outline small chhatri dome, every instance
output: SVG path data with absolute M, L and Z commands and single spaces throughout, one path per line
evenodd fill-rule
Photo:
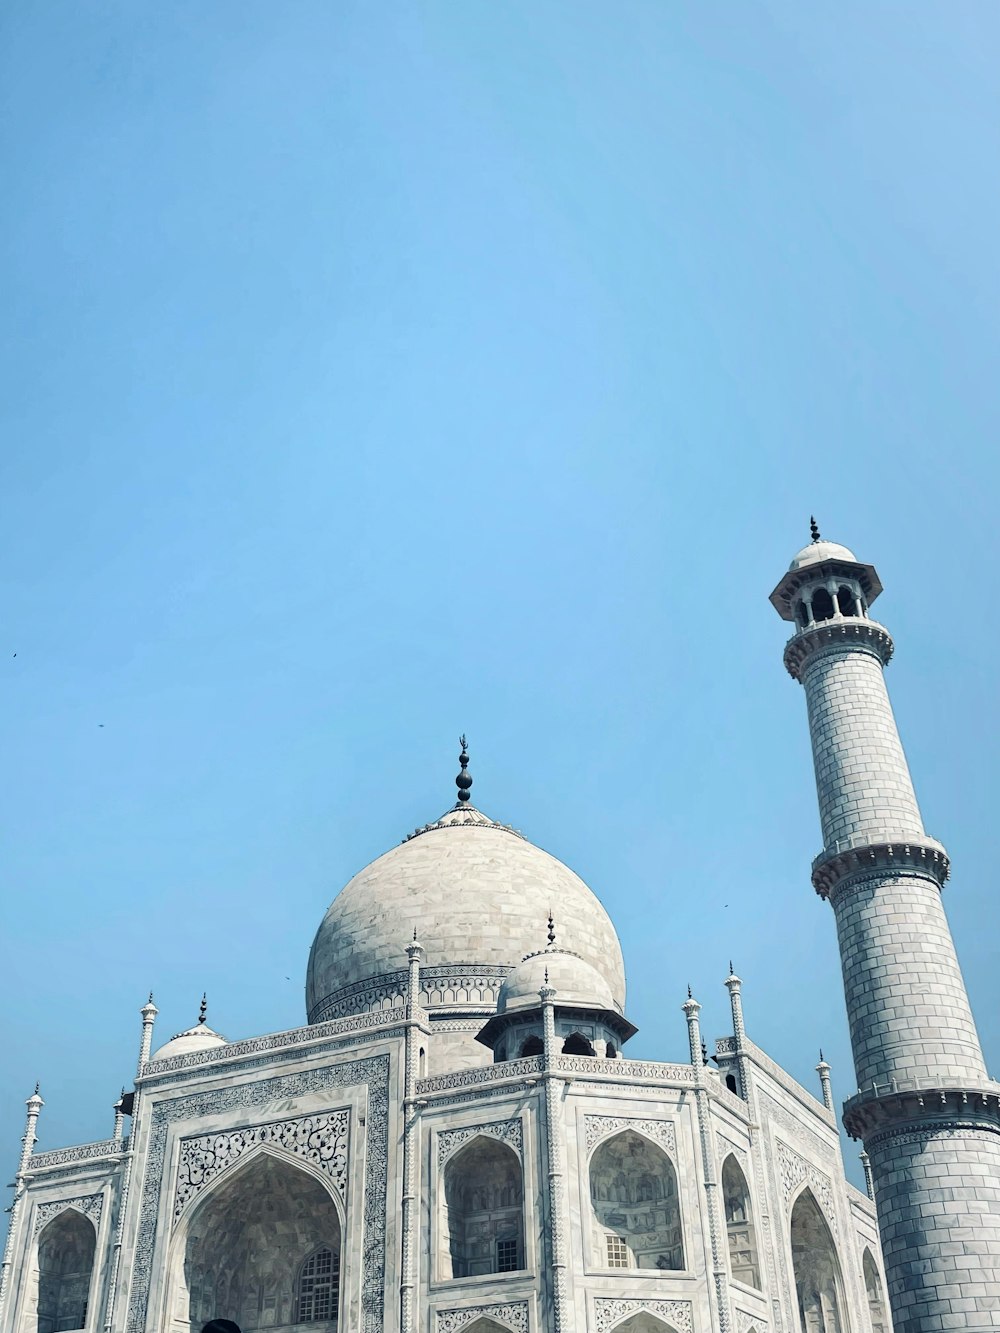
M 175 1035 L 152 1055 L 151 1059 L 158 1060 L 176 1056 L 206 1051 L 219 1046 L 227 1044 L 227 1039 L 207 1025 L 207 995 L 203 994 L 200 1004 L 198 1020 L 194 1026 Z
M 852 551 L 840 544 L 818 539 L 813 541 L 796 554 L 789 565 L 789 572 L 795 572 L 813 564 L 819 563 L 825 560 L 836 559 L 857 563 L 856 557 Z
M 539 1008 L 539 992 L 543 986 L 551 986 L 556 992 L 556 1005 L 622 1012 L 605 977 L 591 964 L 574 952 L 551 946 L 544 950 L 527 956 L 510 972 L 500 989 L 497 1004 L 497 1013 L 502 1014 Z
M 365 1010 L 379 993 L 399 985 L 407 967 L 404 942 L 417 927 L 424 952 L 423 975 L 430 980 L 466 977 L 479 996 L 489 987 L 488 1007 L 505 975 L 538 945 L 538 924 L 551 910 L 574 925 L 574 943 L 582 960 L 597 972 L 619 1013 L 625 998 L 624 962 L 615 930 L 598 898 L 573 871 L 510 827 L 493 820 L 471 804 L 468 754 L 462 737 L 457 805 L 361 870 L 334 899 L 314 939 L 308 966 L 306 993 L 308 1017 L 311 1024 Z M 453 990 L 456 997 L 425 1001 L 427 1008 L 461 1008 L 477 1001 L 458 997 L 463 982 L 442 982 L 440 994 Z

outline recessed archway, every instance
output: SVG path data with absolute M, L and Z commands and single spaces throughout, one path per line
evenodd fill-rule
M 790 1229 L 794 1275 L 802 1333 L 847 1333 L 844 1312 L 843 1286 L 840 1266 L 830 1229 L 811 1190 L 806 1187 L 797 1198 L 792 1210 Z
M 521 1162 L 512 1148 L 492 1137 L 477 1135 L 448 1161 L 444 1174 L 444 1243 L 441 1256 L 442 1277 L 446 1279 L 517 1271 L 524 1268 L 523 1178 Z
M 342 1232 L 339 1212 L 329 1191 L 315 1176 L 283 1158 L 265 1151 L 224 1176 L 201 1198 L 187 1222 L 181 1250 L 176 1256 L 171 1309 L 173 1333 L 197 1333 L 209 1319 L 223 1318 L 235 1321 L 245 1333 L 309 1327 L 319 1333 L 332 1333 L 340 1325 Z
M 602 1142 L 591 1157 L 590 1182 L 595 1260 L 601 1268 L 680 1270 L 685 1266 L 676 1169 L 665 1152 L 647 1138 L 629 1129 Z
M 889 1328 L 883 1288 L 879 1270 L 870 1249 L 866 1248 L 863 1257 L 863 1273 L 869 1310 L 872 1333 L 887 1333 Z
M 74 1208 L 69 1208 L 59 1214 L 42 1229 L 38 1242 L 38 1270 L 37 1333 L 65 1333 L 69 1330 L 85 1329 L 86 1325 L 96 1246 L 96 1233 L 93 1224 Z
M 731 1273 L 734 1279 L 756 1289 L 761 1289 L 755 1229 L 749 1188 L 743 1171 L 734 1155 L 729 1153 L 724 1162 L 721 1175 Z

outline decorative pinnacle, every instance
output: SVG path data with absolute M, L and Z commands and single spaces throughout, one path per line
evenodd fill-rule
M 687 986 L 687 995 L 688 999 L 693 999 L 692 993 L 692 989 L 690 983 Z
M 821 540 L 819 529 L 814 516 L 810 516 L 810 525 L 811 539 L 814 544 Z
M 556 938 L 555 934 L 554 917 L 550 908 L 548 916 L 548 933 L 547 931 L 548 944 L 550 947 L 555 945 Z
M 207 992 L 203 994 L 199 1009 L 198 1024 L 202 1025 L 206 1023 L 207 1015 Z
M 474 781 L 468 771 L 469 756 L 467 752 L 467 742 L 464 733 L 460 738 L 461 752 L 459 758 L 461 770 L 455 781 L 458 789 L 458 804 L 464 806 L 470 802 L 470 790 Z

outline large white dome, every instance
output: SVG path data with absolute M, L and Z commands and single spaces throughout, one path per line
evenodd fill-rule
M 508 970 L 544 945 L 550 910 L 566 943 L 603 977 L 618 1008 L 624 1010 L 625 990 L 624 965 L 619 941 L 607 913 L 587 885 L 563 863 L 469 805 L 460 806 L 382 856 L 356 875 L 333 901 L 315 937 L 308 965 L 307 1006 L 310 1023 L 373 1007 L 382 988 L 390 998 L 407 966 L 406 950 L 416 932 L 423 949 L 424 1001 L 428 1008 L 493 1007 L 495 994 Z

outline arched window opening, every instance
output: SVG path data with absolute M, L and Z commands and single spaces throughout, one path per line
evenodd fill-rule
M 463 1326 L 462 1333 L 510 1333 L 509 1325 L 502 1325 L 487 1316 L 482 1316 L 470 1324 Z
M 630 1129 L 600 1144 L 590 1162 L 590 1180 L 594 1247 L 598 1263 L 603 1267 L 678 1270 L 685 1267 L 676 1171 L 666 1152 Z
M 507 1059 L 507 1050 L 506 1043 L 501 1043 L 495 1048 L 494 1055 L 495 1062 L 505 1062 Z
M 522 1270 L 524 1262 L 523 1179 L 520 1161 L 512 1149 L 492 1138 L 477 1136 L 448 1162 L 444 1177 L 444 1196 L 448 1250 L 444 1258 L 445 1278 L 458 1278 Z
M 618 1051 L 615 1043 L 611 1041 L 607 1041 L 606 1046 L 606 1058 L 615 1059 L 618 1057 Z
M 38 1284 L 37 1333 L 57 1333 L 85 1328 L 96 1246 L 96 1234 L 93 1224 L 75 1209 L 67 1209 L 52 1220 L 40 1233 L 38 1248 Z
M 796 623 L 800 629 L 805 629 L 809 622 L 809 614 L 807 606 L 804 600 L 799 600 L 795 606 L 795 619 Z
M 749 1190 L 745 1176 L 735 1157 L 731 1153 L 725 1160 L 722 1171 L 722 1183 L 731 1271 L 733 1279 L 759 1290 L 760 1286 L 759 1263 Z
M 656 1316 L 646 1311 L 640 1311 L 615 1326 L 612 1333 L 675 1333 L 675 1329 Z
M 822 587 L 815 590 L 812 595 L 812 601 L 813 617 L 815 621 L 820 622 L 834 618 L 834 606 L 832 597 L 827 589 Z
M 581 1034 L 575 1032 L 566 1038 L 562 1048 L 562 1054 L 592 1057 L 596 1054 L 590 1041 Z
M 870 1250 L 866 1248 L 863 1258 L 863 1272 L 870 1317 L 872 1333 L 888 1333 L 889 1327 L 883 1290 L 879 1270 Z
M 791 1214 L 791 1245 L 801 1333 L 846 1333 L 843 1314 L 842 1282 L 839 1263 L 831 1232 L 811 1191 L 807 1188 L 797 1198 Z
M 850 588 L 846 586 L 842 586 L 838 589 L 837 596 L 837 605 L 842 616 L 854 616 L 856 600 L 854 594 Z
M 735 1075 L 731 1073 L 726 1075 L 725 1082 L 727 1089 L 734 1094 L 739 1095 L 738 1083 Z
M 340 1273 L 340 1255 L 325 1247 L 317 1250 L 304 1261 L 300 1268 L 297 1284 L 294 1319 L 296 1324 L 326 1322 L 335 1319 L 338 1304 Z
M 165 1333 L 197 1333 L 213 1317 L 234 1320 L 245 1333 L 301 1324 L 321 1325 L 326 1333 L 333 1333 L 339 1326 L 342 1236 L 339 1216 L 331 1195 L 311 1174 L 265 1153 L 256 1157 L 209 1192 L 191 1217 L 180 1271 L 175 1278 L 173 1321 Z
M 539 1036 L 529 1036 L 523 1043 L 520 1050 L 520 1056 L 523 1058 L 543 1054 L 544 1050 L 544 1042 Z
M 426 1077 L 426 1051 L 424 1047 L 419 1048 L 418 1065 L 418 1077 Z

